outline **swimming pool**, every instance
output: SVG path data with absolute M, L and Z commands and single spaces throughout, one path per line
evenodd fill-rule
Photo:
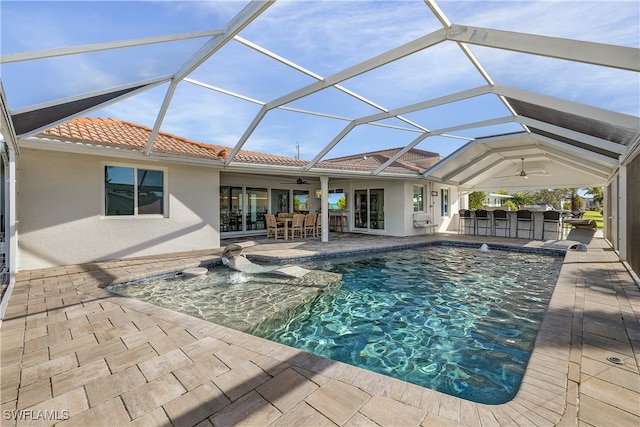
M 261 322 L 249 331 L 253 334 L 294 347 L 479 403 L 496 404 L 507 402 L 515 396 L 525 371 L 540 323 L 552 292 L 562 263 L 562 257 L 542 254 L 493 250 L 483 253 L 476 248 L 437 245 L 355 256 L 319 260 L 300 265 L 342 274 L 342 287 L 329 287 L 330 291 L 320 293 L 311 303 L 302 305 L 295 310 L 285 310 Z M 216 299 L 211 293 L 207 299 L 201 293 L 196 300 Z M 245 286 L 255 286 L 254 277 Z M 177 305 L 173 310 L 182 311 Z

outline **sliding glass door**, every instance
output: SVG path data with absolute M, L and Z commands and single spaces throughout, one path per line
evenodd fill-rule
M 362 189 L 354 191 L 354 229 L 365 230 L 384 229 L 384 189 Z

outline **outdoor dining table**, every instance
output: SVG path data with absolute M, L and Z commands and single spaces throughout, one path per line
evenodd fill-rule
M 289 224 L 293 222 L 293 217 L 276 217 L 276 221 L 279 222 L 284 223 L 284 239 L 288 241 L 288 232 Z

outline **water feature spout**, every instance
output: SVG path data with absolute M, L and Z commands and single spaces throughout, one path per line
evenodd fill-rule
M 489 249 L 487 244 L 485 243 L 483 243 L 480 248 L 479 250 L 482 252 L 489 252 Z
M 252 274 L 262 274 L 266 273 L 277 274 L 293 277 L 302 277 L 310 271 L 301 267 L 292 265 L 276 266 L 266 266 L 255 264 L 248 260 L 242 252 L 243 248 L 241 245 L 233 244 L 229 244 L 224 250 L 222 254 L 222 263 L 230 268 L 243 273 Z

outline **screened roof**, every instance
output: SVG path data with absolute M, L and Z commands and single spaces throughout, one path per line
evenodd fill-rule
M 274 165 L 263 165 L 275 173 L 322 175 L 321 160 L 404 147 L 369 175 L 385 175 L 386 169 L 411 148 L 440 153 L 445 159 L 419 176 L 468 189 L 579 187 L 603 185 L 630 150 L 637 150 L 640 128 L 640 13 L 636 2 L 409 1 L 145 2 L 2 2 L 1 70 L 5 112 L 2 133 L 8 141 L 14 128 L 18 145 L 36 141 L 43 130 L 78 116 L 109 117 L 137 123 L 154 129 L 143 154 L 152 157 L 158 131 L 167 132 L 196 141 L 233 148 L 225 163 L 232 169 L 239 149 L 303 158 L 306 165 L 281 171 Z

